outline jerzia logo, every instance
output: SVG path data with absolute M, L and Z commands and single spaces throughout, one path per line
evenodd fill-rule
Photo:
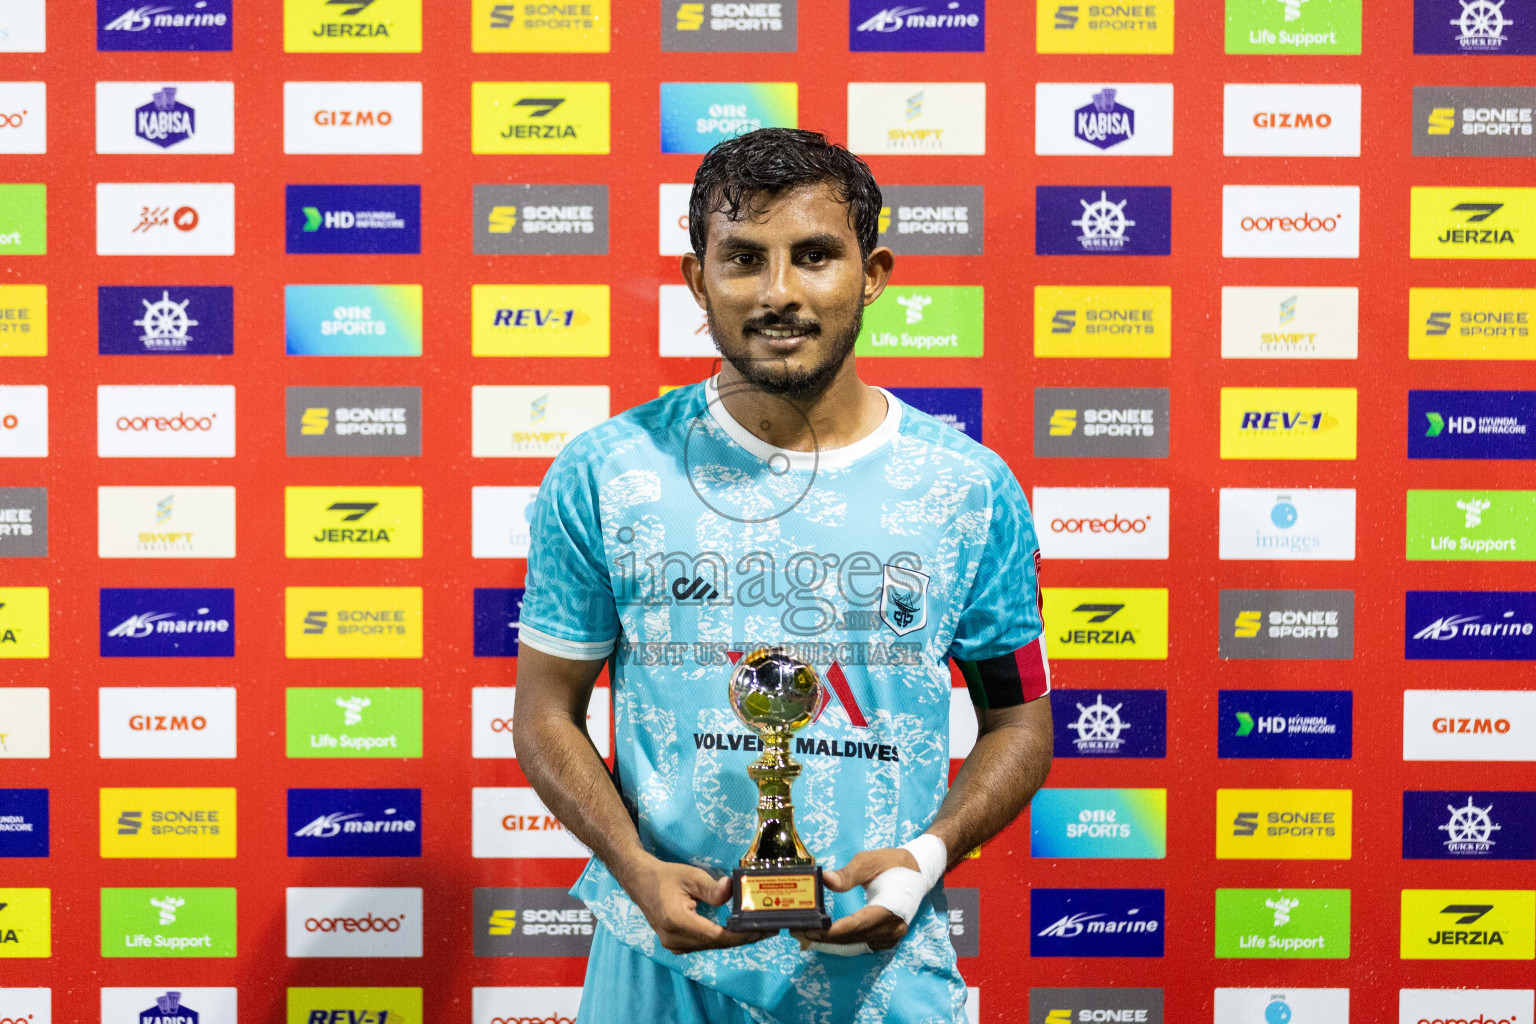
M 1410 190 L 1410 256 L 1417 259 L 1536 259 L 1536 188 L 1445 188 L 1415 187 Z
M 472 87 L 472 152 L 487 154 L 605 154 L 609 152 L 609 82 L 473 82 Z
M 1536 892 L 1525 890 L 1428 890 L 1404 889 L 1401 895 L 1401 922 L 1400 953 L 1401 959 L 1477 959 L 1530 960 L 1536 953 L 1536 934 L 1533 930 L 1533 920 L 1536 916 Z
M 1105 88 L 1093 94 L 1091 104 L 1080 107 L 1074 111 L 1074 133 L 1077 138 L 1102 150 L 1108 149 L 1132 138 L 1135 134 L 1135 111 L 1116 102 L 1116 89 Z
M 1043 588 L 1046 625 L 1053 659 L 1121 659 L 1162 660 L 1167 658 L 1168 628 L 1168 590 L 1155 588 L 1089 589 L 1081 588 Z

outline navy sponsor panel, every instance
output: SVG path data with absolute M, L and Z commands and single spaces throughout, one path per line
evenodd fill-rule
M 102 355 L 228 355 L 234 352 L 234 309 L 232 286 L 156 286 L 102 286 L 98 288 L 98 353 Z
M 476 588 L 474 592 L 474 656 L 479 657 L 517 657 L 521 606 L 525 588 Z
M 233 0 L 157 0 L 151 4 L 139 0 L 96 0 L 97 16 L 97 51 L 167 52 L 172 51 L 232 51 Z
M 1414 0 L 1413 53 L 1419 54 L 1500 55 L 1536 55 L 1536 24 L 1532 24 L 1532 4 L 1519 0 Z
M 49 790 L 29 788 L 25 789 L 0 789 L 0 858 L 48 857 L 50 849 L 49 836 Z
M 978 442 L 982 441 L 982 389 L 961 387 L 910 387 L 887 389 L 903 402 L 955 428 Z
M 288 829 L 287 852 L 290 857 L 421 857 L 421 790 L 401 788 L 301 789 L 288 789 L 287 818 Z
M 1350 759 L 1352 755 L 1353 691 L 1257 690 L 1220 690 L 1218 696 L 1218 758 L 1311 759 Z
M 920 4 L 894 4 L 884 0 L 849 0 L 849 49 L 854 52 L 983 52 L 985 48 L 985 0 L 946 0 L 940 3 Z
M 1536 459 L 1536 391 L 1470 391 L 1410 390 L 1409 395 L 1409 432 L 1408 455 L 1409 459 Z
M 1036 255 L 1058 255 L 1165 256 L 1171 254 L 1171 188 L 1166 186 L 1036 186 Z
M 1164 953 L 1164 889 L 1049 889 L 1035 888 L 1030 891 L 1030 955 L 1036 957 L 1162 957 Z
M 417 185 L 287 185 L 285 226 L 288 254 L 419 254 L 421 250 L 421 187 Z
M 1403 795 L 1403 859 L 1451 860 L 1536 860 L 1536 791 L 1406 791 Z
M 234 657 L 234 589 L 228 588 L 101 588 L 100 593 L 100 656 L 105 657 Z
M 1166 756 L 1166 690 L 1135 690 L 1065 689 L 1053 688 L 1050 695 L 1054 732 L 1054 757 L 1162 758 Z
M 1536 660 L 1536 593 L 1516 591 L 1409 591 L 1406 596 L 1405 657 L 1409 660 L 1500 660 L 1523 661 Z

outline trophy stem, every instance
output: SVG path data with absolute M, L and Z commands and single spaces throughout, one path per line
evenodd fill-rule
M 743 868 L 796 867 L 813 865 L 814 861 L 796 832 L 791 791 L 793 781 L 800 773 L 802 767 L 789 756 L 790 731 L 763 732 L 764 752 L 746 771 L 759 787 L 758 819 L 759 825 L 754 842 L 740 862 Z

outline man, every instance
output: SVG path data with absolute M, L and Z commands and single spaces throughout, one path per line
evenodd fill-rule
M 598 918 L 578 1024 L 660 1021 L 963 1024 L 966 993 L 949 940 L 941 873 L 1016 818 L 1050 770 L 1052 739 L 1036 575 L 1037 542 L 1023 492 L 1002 459 L 967 437 L 858 379 L 853 352 L 864 308 L 882 294 L 894 256 L 876 245 L 881 193 L 864 162 L 812 132 L 765 128 L 715 146 L 698 168 L 689 212 L 693 250 L 681 267 L 724 359 L 718 376 L 623 413 L 575 439 L 555 461 L 539 490 L 522 614 L 514 732 L 520 765 L 547 806 L 595 855 L 573 890 Z M 725 931 L 732 870 L 755 835 L 757 790 L 746 774 L 756 739 L 732 715 L 726 689 L 735 657 L 768 645 L 783 645 L 813 665 L 835 696 L 794 741 L 803 772 L 792 790 L 799 834 L 825 872 L 832 926 L 824 933 L 795 936 Z M 950 659 L 959 663 L 977 708 L 980 738 L 949 788 Z M 615 709 L 615 770 L 611 778 L 584 731 L 588 694 L 606 661 Z

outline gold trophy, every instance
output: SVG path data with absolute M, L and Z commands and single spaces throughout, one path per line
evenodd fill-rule
M 753 842 L 733 874 L 732 912 L 725 927 L 732 931 L 823 930 L 832 924 L 825 907 L 822 872 L 799 839 L 794 825 L 791 785 L 802 769 L 790 756 L 789 742 L 793 733 L 810 722 L 822 698 L 822 684 L 814 669 L 781 647 L 755 649 L 737 662 L 729 682 L 729 701 L 738 718 L 761 737 L 764 752 L 746 771 L 759 787 L 758 830 Z

